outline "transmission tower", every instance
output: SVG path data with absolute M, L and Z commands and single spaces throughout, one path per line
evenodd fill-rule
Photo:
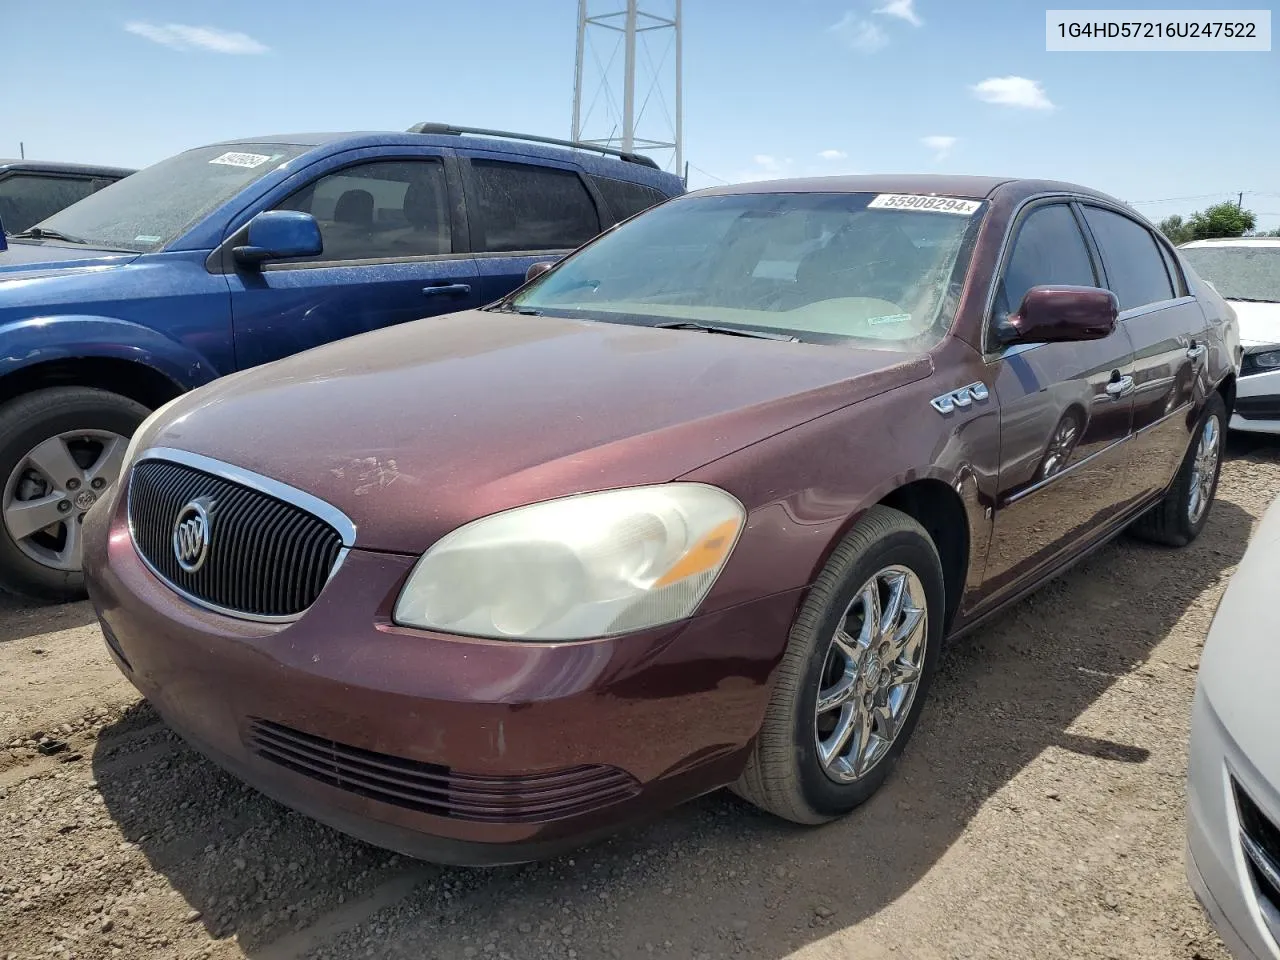
M 572 130 L 574 140 L 633 151 L 655 151 L 666 154 L 666 158 L 655 157 L 664 168 L 684 176 L 682 89 L 682 0 L 579 0 Z M 603 4 L 612 9 L 596 11 Z

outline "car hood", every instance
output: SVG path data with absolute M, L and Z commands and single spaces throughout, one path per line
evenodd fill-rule
M 7 281 L 36 279 L 48 276 L 92 271 L 123 265 L 137 258 L 140 254 L 93 249 L 81 246 L 67 246 L 51 243 L 28 243 L 8 237 L 8 248 L 0 252 L 0 285 Z
M 1280 343 L 1280 304 L 1247 302 L 1228 300 L 1237 317 L 1241 342 L 1246 347 L 1255 345 Z
M 358 336 L 217 381 L 177 401 L 139 441 L 139 447 L 169 446 L 233 464 L 307 491 L 344 511 L 356 523 L 358 547 L 416 554 L 462 522 L 513 506 L 580 492 L 671 480 L 713 460 L 811 418 L 931 374 L 930 357 L 557 318 L 469 310 Z

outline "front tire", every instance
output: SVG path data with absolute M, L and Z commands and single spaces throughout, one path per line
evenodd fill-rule
M 1198 537 L 1207 522 L 1218 484 L 1225 439 L 1227 417 L 1225 405 L 1221 396 L 1216 392 L 1208 397 L 1193 434 L 1186 454 L 1172 485 L 1162 500 L 1135 521 L 1129 530 L 1134 536 L 1150 542 L 1177 547 L 1185 546 Z
M 762 809 L 797 823 L 817 824 L 839 817 L 866 801 L 887 778 L 918 720 L 938 662 L 943 629 L 945 598 L 943 572 L 936 547 L 924 528 L 904 513 L 877 505 L 866 512 L 834 552 L 794 621 L 761 729 L 745 769 L 733 790 Z
M 82 518 L 97 500 L 109 493 L 118 479 L 129 439 L 150 411 L 130 399 L 99 389 L 83 387 L 54 387 L 19 396 L 0 408 L 0 589 L 32 599 L 57 602 L 83 598 L 84 588 L 79 547 Z

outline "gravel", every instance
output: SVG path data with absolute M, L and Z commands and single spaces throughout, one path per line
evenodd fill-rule
M 947 651 L 933 696 L 900 767 L 881 792 L 850 818 L 818 829 L 799 829 L 761 814 L 722 791 L 590 849 L 548 863 L 484 870 L 445 868 L 401 858 L 337 834 L 263 798 L 190 752 L 114 670 L 87 604 L 43 609 L 0 600 L 0 958 L 339 960 L 363 958 L 731 958 L 1100 958 L 1229 960 L 1185 885 L 1182 860 L 1187 726 L 1199 652 L 1214 607 L 1258 517 L 1280 489 L 1280 445 L 1236 439 L 1207 531 L 1193 547 L 1173 552 L 1121 539 Z

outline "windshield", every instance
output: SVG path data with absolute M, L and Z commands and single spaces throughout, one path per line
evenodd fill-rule
M 1180 248 L 1180 253 L 1201 277 L 1211 283 L 1221 296 L 1227 299 L 1280 302 L 1280 246 L 1251 246 L 1241 245 Z
M 836 343 L 858 340 L 859 345 L 898 350 L 928 349 L 945 334 L 951 318 L 942 314 L 951 286 L 961 284 L 983 205 L 975 201 L 910 198 L 906 202 L 936 201 L 934 210 L 902 209 L 902 198 L 865 194 L 776 193 L 694 197 L 672 201 L 646 212 L 593 242 L 522 291 L 505 308 L 550 314 L 653 325 L 677 320 L 790 335 L 804 341 Z
M 160 249 L 180 235 L 202 217 L 253 182 L 310 148 L 305 146 L 273 144 L 236 144 L 233 150 L 224 145 L 198 148 L 173 156 L 110 185 L 42 221 L 36 227 L 94 247 L 143 253 Z

